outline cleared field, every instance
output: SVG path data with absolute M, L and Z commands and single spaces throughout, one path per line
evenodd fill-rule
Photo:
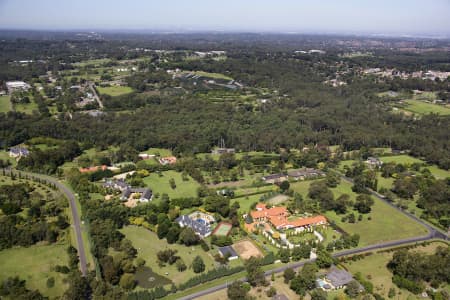
M 360 234 L 360 242 L 359 246 L 364 246 L 376 243 L 406 238 L 421 235 L 425 235 L 427 232 L 425 228 L 418 224 L 408 217 L 393 208 L 378 198 L 373 197 L 374 203 L 372 210 L 369 214 L 363 215 L 363 220 L 355 223 L 342 222 L 343 215 L 338 215 L 333 211 L 329 211 L 325 213 L 326 217 L 334 221 L 337 225 L 350 234 Z M 344 193 L 350 195 L 353 201 L 357 195 L 351 189 L 351 184 L 342 180 L 340 184 L 337 188 L 332 189 L 333 193 L 337 197 Z M 355 215 L 358 216 L 358 212 L 354 211 Z M 371 220 L 367 219 L 370 215 Z
M 397 291 L 395 299 L 421 299 L 420 296 L 416 296 L 406 290 L 401 289 L 401 293 L 399 293 L 400 289 L 396 285 L 392 283 L 392 278 L 393 274 L 386 268 L 387 263 L 391 260 L 393 253 L 377 253 L 355 262 L 351 261 L 343 264 L 353 274 L 360 272 L 364 278 L 371 277 L 370 281 L 374 284 L 374 291 L 387 298 L 390 287 L 394 287 Z M 442 243 L 437 242 L 424 247 L 425 246 L 420 246 L 409 251 L 417 251 L 431 253 L 440 245 L 445 245 Z
M 0 112 L 7 112 L 12 110 L 10 99 L 10 96 L 0 96 Z
M 420 163 L 424 163 L 424 161 L 413 157 L 408 155 L 397 155 L 393 156 L 390 156 L 380 157 L 380 159 L 383 163 L 387 163 L 392 162 L 399 164 L 407 164 Z
M 240 206 L 239 211 L 243 213 L 245 213 L 249 211 L 252 204 L 256 202 L 259 202 L 261 197 L 264 194 L 259 194 L 255 195 L 252 195 L 247 197 L 243 197 L 232 199 L 231 198 L 231 203 L 232 203 L 236 201 L 238 202 Z
M 95 59 L 79 62 L 72 64 L 75 66 L 80 67 L 84 67 L 90 65 L 101 65 L 107 63 L 111 61 L 111 59 L 107 58 L 103 58 L 101 59 Z
M 140 153 L 152 154 L 158 156 L 164 157 L 168 156 L 172 156 L 173 155 L 171 150 L 162 148 L 150 148 L 147 150 Z
M 377 175 L 378 185 L 377 187 L 379 191 L 380 188 L 391 189 L 393 185 L 395 179 L 391 177 L 387 178 L 383 177 L 378 173 Z
M 9 156 L 9 152 L 2 150 L 0 152 L 0 160 L 8 161 L 7 160 L 13 165 L 11 166 L 15 166 L 17 163 L 15 159 Z
M 181 173 L 175 171 L 169 170 L 171 171 L 166 171 L 159 174 L 153 173 L 143 179 L 144 183 L 153 190 L 153 194 L 160 193 L 161 196 L 164 193 L 168 194 L 170 198 L 193 197 L 197 196 L 197 190 L 200 185 L 194 180 L 190 176 L 188 181 L 183 181 Z M 169 181 L 172 177 L 175 180 L 176 188 L 172 190 Z
M 407 100 L 403 101 L 408 105 L 404 109 L 414 113 L 421 114 L 428 114 L 433 113 L 443 115 L 450 115 L 450 108 L 444 107 L 446 106 L 426 102 L 418 100 L 414 100 L 410 99 L 411 100 Z
M 215 73 L 200 71 L 196 71 L 192 73 L 194 73 L 199 76 L 216 79 L 233 80 L 232 78 L 223 74 L 219 73 Z
M 37 104 L 33 101 L 29 102 L 31 103 L 25 104 L 15 104 L 14 109 L 18 112 L 22 112 L 28 114 L 32 114 L 34 110 L 38 110 L 38 108 Z
M 433 176 L 437 178 L 438 179 L 444 179 L 450 177 L 450 172 L 449 170 L 445 170 L 441 169 L 435 165 L 431 165 L 433 166 L 429 166 L 425 167 L 425 168 L 429 169 Z
M 232 245 L 233 249 L 234 249 L 240 258 L 246 260 L 253 256 L 254 257 L 263 257 L 263 255 L 261 251 L 249 240 L 242 240 Z
M 305 181 L 300 181 L 293 183 L 291 183 L 290 188 L 291 189 L 295 192 L 299 193 L 300 194 L 305 198 L 308 193 L 309 187 L 313 180 L 307 180 Z
M 37 289 L 45 296 L 53 298 L 61 296 L 69 285 L 62 281 L 68 276 L 61 273 L 54 272 L 53 269 L 56 265 L 67 265 L 68 259 L 66 250 L 68 245 L 60 244 L 54 244 L 52 245 L 36 245 L 25 248 L 23 247 L 7 249 L 0 252 L 0 280 L 4 280 L 8 277 L 14 276 L 18 276 L 22 279 L 26 279 L 26 287 L 33 290 Z M 48 278 L 54 277 L 55 283 L 54 287 L 48 288 L 46 284 Z
M 141 227 L 133 226 L 127 226 L 120 231 L 131 241 L 133 245 L 138 251 L 138 257 L 143 258 L 146 262 L 146 266 L 152 269 L 155 273 L 166 276 L 176 284 L 179 284 L 196 275 L 189 266 L 195 256 L 199 255 L 203 260 L 206 267 L 206 271 L 215 268 L 215 263 L 211 255 L 202 250 L 200 246 L 187 247 L 183 245 L 175 244 L 169 245 L 164 238 L 164 240 L 160 240 L 155 233 Z M 175 265 L 167 265 L 163 267 L 159 267 L 157 260 L 156 253 L 161 250 L 168 249 L 168 248 L 178 250 L 177 254 L 185 263 L 188 267 L 187 271 L 181 272 L 177 270 Z
M 101 94 L 105 94 L 115 97 L 113 96 L 118 96 L 131 93 L 134 90 L 130 87 L 126 86 L 113 86 L 109 87 L 97 87 L 98 92 Z

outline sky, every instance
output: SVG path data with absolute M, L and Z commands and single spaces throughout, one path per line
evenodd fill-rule
M 418 35 L 433 36 L 443 35 L 450 36 L 450 0 L 282 0 L 230 0 L 224 1 L 208 0 L 54 0 L 0 0 L 0 29 L 71 30 L 128 30 L 163 31 L 228 31 L 316 33 Z

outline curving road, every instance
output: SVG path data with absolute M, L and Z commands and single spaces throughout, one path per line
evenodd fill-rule
M 84 245 L 82 238 L 82 233 L 80 222 L 80 215 L 77 208 L 75 196 L 66 186 L 56 179 L 52 177 L 40 174 L 28 172 L 20 171 L 20 173 L 31 177 L 38 178 L 54 185 L 69 199 L 72 216 L 76 236 L 78 253 L 80 264 L 80 269 L 83 276 L 86 276 L 87 272 L 87 262 L 85 250 Z M 18 174 L 19 170 L 14 172 L 10 169 L 5 169 L 5 172 L 9 173 Z
M 392 203 L 388 201 L 380 194 L 374 191 L 369 190 L 371 194 L 380 200 L 385 202 L 393 208 L 409 217 L 426 228 L 428 231 L 427 235 L 387 242 L 370 245 L 365 247 L 345 250 L 333 254 L 334 258 L 362 253 L 368 251 L 376 250 L 386 248 L 399 246 L 407 244 L 425 241 L 433 239 L 439 239 L 448 240 L 448 236 L 442 232 L 433 227 L 423 220 L 412 214 L 396 206 Z M 213 287 L 178 299 L 182 300 L 190 300 L 213 293 L 228 287 L 228 283 L 224 283 Z M 284 272 L 288 268 L 297 268 L 302 266 L 307 263 L 315 261 L 312 259 L 294 263 L 264 272 L 266 276 L 276 273 Z M 340 174 L 343 179 L 353 184 L 353 180 Z M 245 277 L 238 280 L 245 281 Z

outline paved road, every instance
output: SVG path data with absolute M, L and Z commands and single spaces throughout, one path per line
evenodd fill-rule
M 100 98 L 97 93 L 95 87 L 93 83 L 89 83 L 89 86 L 93 93 L 94 97 L 96 100 L 100 108 L 103 109 L 104 107 L 103 103 L 101 102 Z
M 20 171 L 21 174 L 27 175 L 32 177 L 39 178 L 48 182 L 55 185 L 58 189 L 64 193 L 69 200 L 72 215 L 74 224 L 73 224 L 75 231 L 77 243 L 78 253 L 79 258 L 80 262 L 80 269 L 83 276 L 86 276 L 87 272 L 87 263 L 81 231 L 80 218 L 77 206 L 76 207 L 75 195 L 63 184 L 56 179 L 45 175 L 34 173 Z M 7 172 L 12 172 L 12 170 L 4 170 Z M 15 171 L 13 173 L 17 175 L 18 171 Z
M 422 225 L 429 231 L 427 235 L 410 238 L 399 240 L 380 243 L 360 248 L 350 249 L 339 252 L 333 254 L 333 257 L 339 257 L 357 254 L 369 251 L 381 249 L 390 247 L 394 247 L 412 243 L 420 242 L 432 239 L 439 239 L 448 240 L 448 236 L 442 232 L 436 229 L 427 223 L 425 221 L 410 213 L 401 209 L 385 199 L 382 195 L 374 191 L 370 191 L 372 195 L 383 201 L 398 211 L 406 215 Z M 189 300 L 210 294 L 228 287 L 228 283 L 225 283 L 181 298 L 178 299 L 183 300 Z M 276 273 L 284 272 L 288 268 L 298 268 L 309 262 L 313 262 L 314 260 L 305 261 L 294 263 L 264 272 L 266 276 Z M 343 179 L 353 184 L 353 179 L 340 175 Z M 245 276 L 239 280 L 246 281 Z

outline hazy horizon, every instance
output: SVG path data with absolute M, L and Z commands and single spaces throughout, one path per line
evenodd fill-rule
M 235 0 L 217 3 L 203 0 L 184 1 L 172 0 L 161 2 L 154 1 L 132 0 L 126 2 L 101 0 L 94 1 L 80 0 L 73 2 L 50 0 L 35 1 L 29 0 L 0 0 L 0 29 L 68 31 L 77 30 L 151 32 L 197 32 L 201 31 L 214 32 L 253 32 L 313 34 L 376 34 L 402 36 L 400 35 L 423 36 L 450 36 L 450 1 L 445 0 L 427 1 L 412 0 L 386 1 L 358 1 L 354 0 L 336 1 L 326 0 L 315 3 L 308 1 L 283 0 L 275 2 L 264 0 L 248 0 L 244 2 Z

